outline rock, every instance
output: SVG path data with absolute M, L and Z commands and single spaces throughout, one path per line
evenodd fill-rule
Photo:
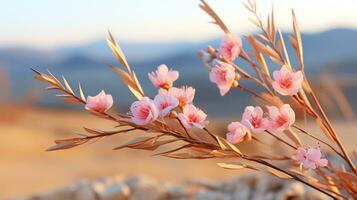
M 221 188 L 222 183 L 216 182 L 215 182 L 211 180 L 203 179 L 204 178 L 200 179 L 195 179 L 187 182 L 190 184 L 206 188 L 207 189 L 213 190 L 217 190 Z
M 131 194 L 130 199 L 135 200 L 154 200 L 167 199 L 168 192 L 167 192 L 165 187 L 162 187 L 159 182 L 153 179 L 146 177 L 135 177 L 129 179 L 125 181 L 126 183 L 130 188 Z
M 241 184 L 240 183 L 241 187 L 236 187 L 236 189 L 233 194 L 234 199 L 241 200 L 251 199 L 250 198 L 251 194 L 251 190 L 249 186 L 250 185 L 245 184 Z
M 245 177 L 241 177 L 241 178 L 228 181 L 221 183 L 220 188 L 219 190 L 222 191 L 229 193 L 234 193 L 243 191 L 248 190 L 253 190 L 255 187 L 256 182 L 255 178 L 253 179 L 254 176 L 243 176 Z
M 190 187 L 185 185 L 176 185 L 169 183 L 163 183 L 162 186 L 167 193 L 166 197 L 169 199 L 188 199 L 195 193 L 197 193 L 197 190 L 194 189 L 194 187 Z
M 307 199 L 308 200 L 326 200 L 330 198 L 325 195 L 298 182 L 283 180 L 269 176 L 260 176 L 251 174 L 248 176 L 244 176 L 228 181 L 212 181 L 205 179 L 197 179 L 178 184 L 171 183 L 157 180 L 143 176 L 133 177 L 129 178 L 122 176 L 117 176 L 110 178 L 104 178 L 95 180 L 91 182 L 87 181 L 78 181 L 66 187 L 31 197 L 22 199 L 23 200 L 118 200 L 176 200 L 189 200 L 193 199 L 204 200 L 289 200 Z
M 273 192 L 269 192 L 265 194 L 259 193 L 253 193 L 253 195 L 251 199 L 254 200 L 274 200 L 276 199 L 274 194 Z
M 109 179 L 105 180 L 99 181 L 93 183 L 92 187 L 96 194 L 99 199 L 104 200 L 124 200 L 129 198 L 130 194 L 130 189 L 125 183 L 116 181 L 115 179 Z
M 197 194 L 195 197 L 196 200 L 233 200 L 233 197 L 229 194 L 217 191 L 202 191 L 198 193 Z
M 33 196 L 27 199 L 28 200 L 80 200 L 85 199 L 92 200 L 96 200 L 96 197 L 94 192 L 91 187 L 89 182 L 85 181 L 78 181 L 66 187 L 65 187 L 45 193 Z
M 81 181 L 83 182 L 77 182 L 76 184 L 72 185 L 70 189 L 71 191 L 71 200 L 80 200 L 84 199 L 89 200 L 97 200 L 96 195 L 93 189 L 92 188 L 90 183 L 86 181 Z
M 284 185 L 281 191 L 277 192 L 276 197 L 277 200 L 281 200 L 296 199 L 296 200 L 300 199 L 304 199 L 305 195 L 305 189 L 304 185 L 298 182 L 289 182 L 285 184 Z
M 268 176 L 265 176 L 261 177 L 256 185 L 256 189 L 255 187 L 256 192 L 260 193 L 261 194 L 265 194 L 271 192 L 277 191 L 281 189 L 282 189 L 283 185 L 282 181 L 280 179 L 273 177 Z

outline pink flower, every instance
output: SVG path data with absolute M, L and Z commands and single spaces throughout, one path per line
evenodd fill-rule
M 159 114 L 161 117 L 165 117 L 170 111 L 174 109 L 179 105 L 179 101 L 176 97 L 168 95 L 163 95 L 159 94 L 155 96 L 154 101 L 155 104 L 158 109 L 159 113 Z
M 288 129 L 295 121 L 295 113 L 293 109 L 291 108 L 289 104 L 284 104 L 280 109 L 274 106 L 267 106 L 267 107 L 269 114 L 269 125 L 268 129 L 271 131 L 282 131 Z
M 158 116 L 159 112 L 155 105 L 153 101 L 147 97 L 145 97 L 140 100 L 133 102 L 130 109 L 132 114 L 132 120 L 135 124 L 140 125 L 145 125 L 156 120 Z
M 268 123 L 269 123 L 267 119 L 263 117 L 263 111 L 259 106 L 253 107 L 254 106 L 249 106 L 247 107 L 246 107 L 242 117 L 242 119 L 241 123 L 252 131 L 255 132 L 265 131 L 267 129 Z
M 85 107 L 86 110 L 98 112 L 104 112 L 108 110 L 112 107 L 113 103 L 113 99 L 111 95 L 104 92 L 104 90 L 102 90 L 99 94 L 93 97 L 94 96 L 89 96 L 87 97 L 87 101 Z
M 296 151 L 296 153 L 292 158 L 298 162 L 305 168 L 311 169 L 315 169 L 318 167 L 323 167 L 327 166 L 328 162 L 327 159 L 321 158 L 322 156 L 321 152 L 319 147 L 311 148 L 305 148 L 299 147 Z
M 205 120 L 207 116 L 203 111 L 197 108 L 193 105 L 191 104 L 187 104 L 189 105 L 185 105 L 183 109 L 183 113 L 179 113 L 178 117 L 182 123 L 186 128 L 191 128 L 196 127 L 202 129 L 210 122 L 206 121 Z
M 160 89 L 159 93 L 162 94 L 167 95 L 171 95 L 175 97 L 179 100 L 180 106 L 183 107 L 184 105 L 192 103 L 195 95 L 195 89 L 191 87 L 184 86 L 180 88 L 173 87 L 168 90 Z
M 219 55 L 223 58 L 229 61 L 234 61 L 239 55 L 241 53 L 242 41 L 240 37 L 236 37 L 231 34 L 227 34 L 223 39 L 221 42 L 220 47 L 218 51 Z
M 228 125 L 228 132 L 226 135 L 227 140 L 231 143 L 235 144 L 238 143 L 242 141 L 247 141 L 251 139 L 252 138 L 251 135 L 250 130 L 244 126 L 244 125 L 239 122 L 233 122 Z
M 235 72 L 235 68 L 231 65 L 223 62 L 219 62 L 219 60 L 215 66 L 211 68 L 209 75 L 210 81 L 216 84 L 220 91 L 221 96 L 223 96 L 229 91 L 233 84 L 235 80 L 236 75 Z
M 159 66 L 158 67 L 155 73 L 153 72 L 149 73 L 148 76 L 150 80 L 155 87 L 159 87 L 167 89 L 171 87 L 173 83 L 173 82 L 177 80 L 179 76 L 179 72 L 177 71 L 169 70 L 167 66 L 163 64 Z
M 287 69 L 286 66 L 282 66 L 280 70 L 279 71 L 275 71 L 273 72 L 273 76 L 274 80 L 272 84 L 273 88 L 280 94 L 285 96 L 288 95 L 296 95 L 301 88 L 302 87 L 303 75 L 301 71 L 293 72 Z

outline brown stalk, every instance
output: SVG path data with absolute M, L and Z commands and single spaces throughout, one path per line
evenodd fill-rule
M 307 135 L 312 138 L 324 144 L 329 147 L 342 158 L 344 159 L 344 156 L 339 152 L 331 145 L 324 141 L 316 137 L 303 129 L 296 125 L 292 125 L 292 127 Z
M 188 131 L 184 125 L 183 125 L 181 121 L 177 116 L 176 119 L 180 125 L 184 130 L 188 138 L 192 138 L 191 137 Z
M 266 132 L 270 135 L 272 136 L 279 141 L 294 149 L 294 150 L 298 148 L 293 145 L 289 143 L 281 138 L 277 136 L 271 132 L 266 130 L 265 132 Z
M 345 158 L 345 159 L 351 168 L 354 173 L 357 174 L 357 170 L 345 149 L 341 141 L 333 128 L 322 107 L 314 92 L 312 91 L 311 90 L 311 94 L 314 101 L 318 108 L 318 109 L 327 125 L 327 127 L 331 132 L 335 141 L 341 150 Z
M 295 175 L 280 168 L 263 160 L 259 159 L 255 159 L 247 157 L 241 157 L 244 159 L 258 163 L 262 164 L 263 165 L 267 166 L 285 174 L 290 176 L 294 179 L 303 183 L 321 192 L 334 199 L 339 199 L 336 196 L 343 197 L 341 198 L 348 199 L 340 194 L 334 193 L 337 196 L 333 195 L 326 191 L 306 181 Z

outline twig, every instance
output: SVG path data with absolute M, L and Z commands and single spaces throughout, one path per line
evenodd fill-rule
M 280 138 L 269 131 L 267 130 L 264 132 L 266 132 L 272 136 L 279 141 L 289 146 L 294 149 L 296 149 L 298 148 L 294 146 L 287 142 L 281 138 Z

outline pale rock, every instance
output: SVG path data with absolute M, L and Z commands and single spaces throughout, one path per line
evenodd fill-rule
M 96 196 L 95 193 L 92 188 L 89 182 L 85 181 L 81 181 L 83 182 L 77 182 L 76 184 L 72 185 L 70 189 L 72 194 L 71 200 L 84 200 L 82 199 L 91 200 L 96 200 Z
M 165 183 L 167 182 L 163 183 L 162 183 L 161 187 L 166 191 L 167 191 L 167 198 L 170 199 L 186 199 L 190 197 L 193 193 L 198 192 L 192 188 L 185 185 L 174 185 L 170 183 Z
M 277 191 L 281 189 L 283 186 L 282 181 L 279 179 L 275 177 L 266 176 L 262 176 L 257 183 L 255 188 L 256 192 L 260 193 L 261 194 L 265 194 L 271 192 Z
M 153 179 L 146 177 L 135 177 L 129 179 L 125 181 L 128 186 L 130 187 L 131 194 L 130 199 L 133 200 L 154 200 L 167 199 L 168 194 L 164 187 L 161 187 L 160 183 L 157 181 Z
M 126 184 L 122 182 L 118 182 L 114 179 L 106 179 L 108 180 L 97 181 L 93 183 L 92 187 L 96 194 L 99 199 L 104 200 L 124 200 L 129 198 L 130 194 L 130 189 Z
M 296 199 L 304 199 L 305 193 L 305 189 L 304 185 L 298 182 L 289 182 L 283 185 L 285 186 L 278 192 L 277 191 L 276 198 L 277 200 L 281 200 Z
M 249 185 L 243 184 L 239 184 L 239 187 L 236 187 L 236 189 L 233 194 L 234 199 L 239 200 L 245 200 L 250 198 L 251 194 L 251 190 Z
M 254 200 L 276 200 L 275 196 L 273 192 L 269 192 L 264 194 L 265 193 L 258 193 L 254 192 L 252 193 L 253 195 L 251 199 Z
M 222 191 L 230 193 L 234 193 L 240 191 L 246 190 L 248 189 L 249 191 L 253 189 L 254 189 L 256 182 L 256 178 L 252 178 L 255 176 L 243 176 L 238 179 L 234 179 L 229 181 L 222 182 L 220 187 L 220 191 Z
M 200 178 L 202 179 L 197 179 L 191 180 L 187 183 L 203 187 L 207 189 L 216 190 L 220 189 L 222 184 L 216 181 L 214 181 L 206 179 Z
M 194 199 L 199 200 L 233 200 L 233 197 L 229 194 L 217 191 L 204 191 L 197 193 Z

